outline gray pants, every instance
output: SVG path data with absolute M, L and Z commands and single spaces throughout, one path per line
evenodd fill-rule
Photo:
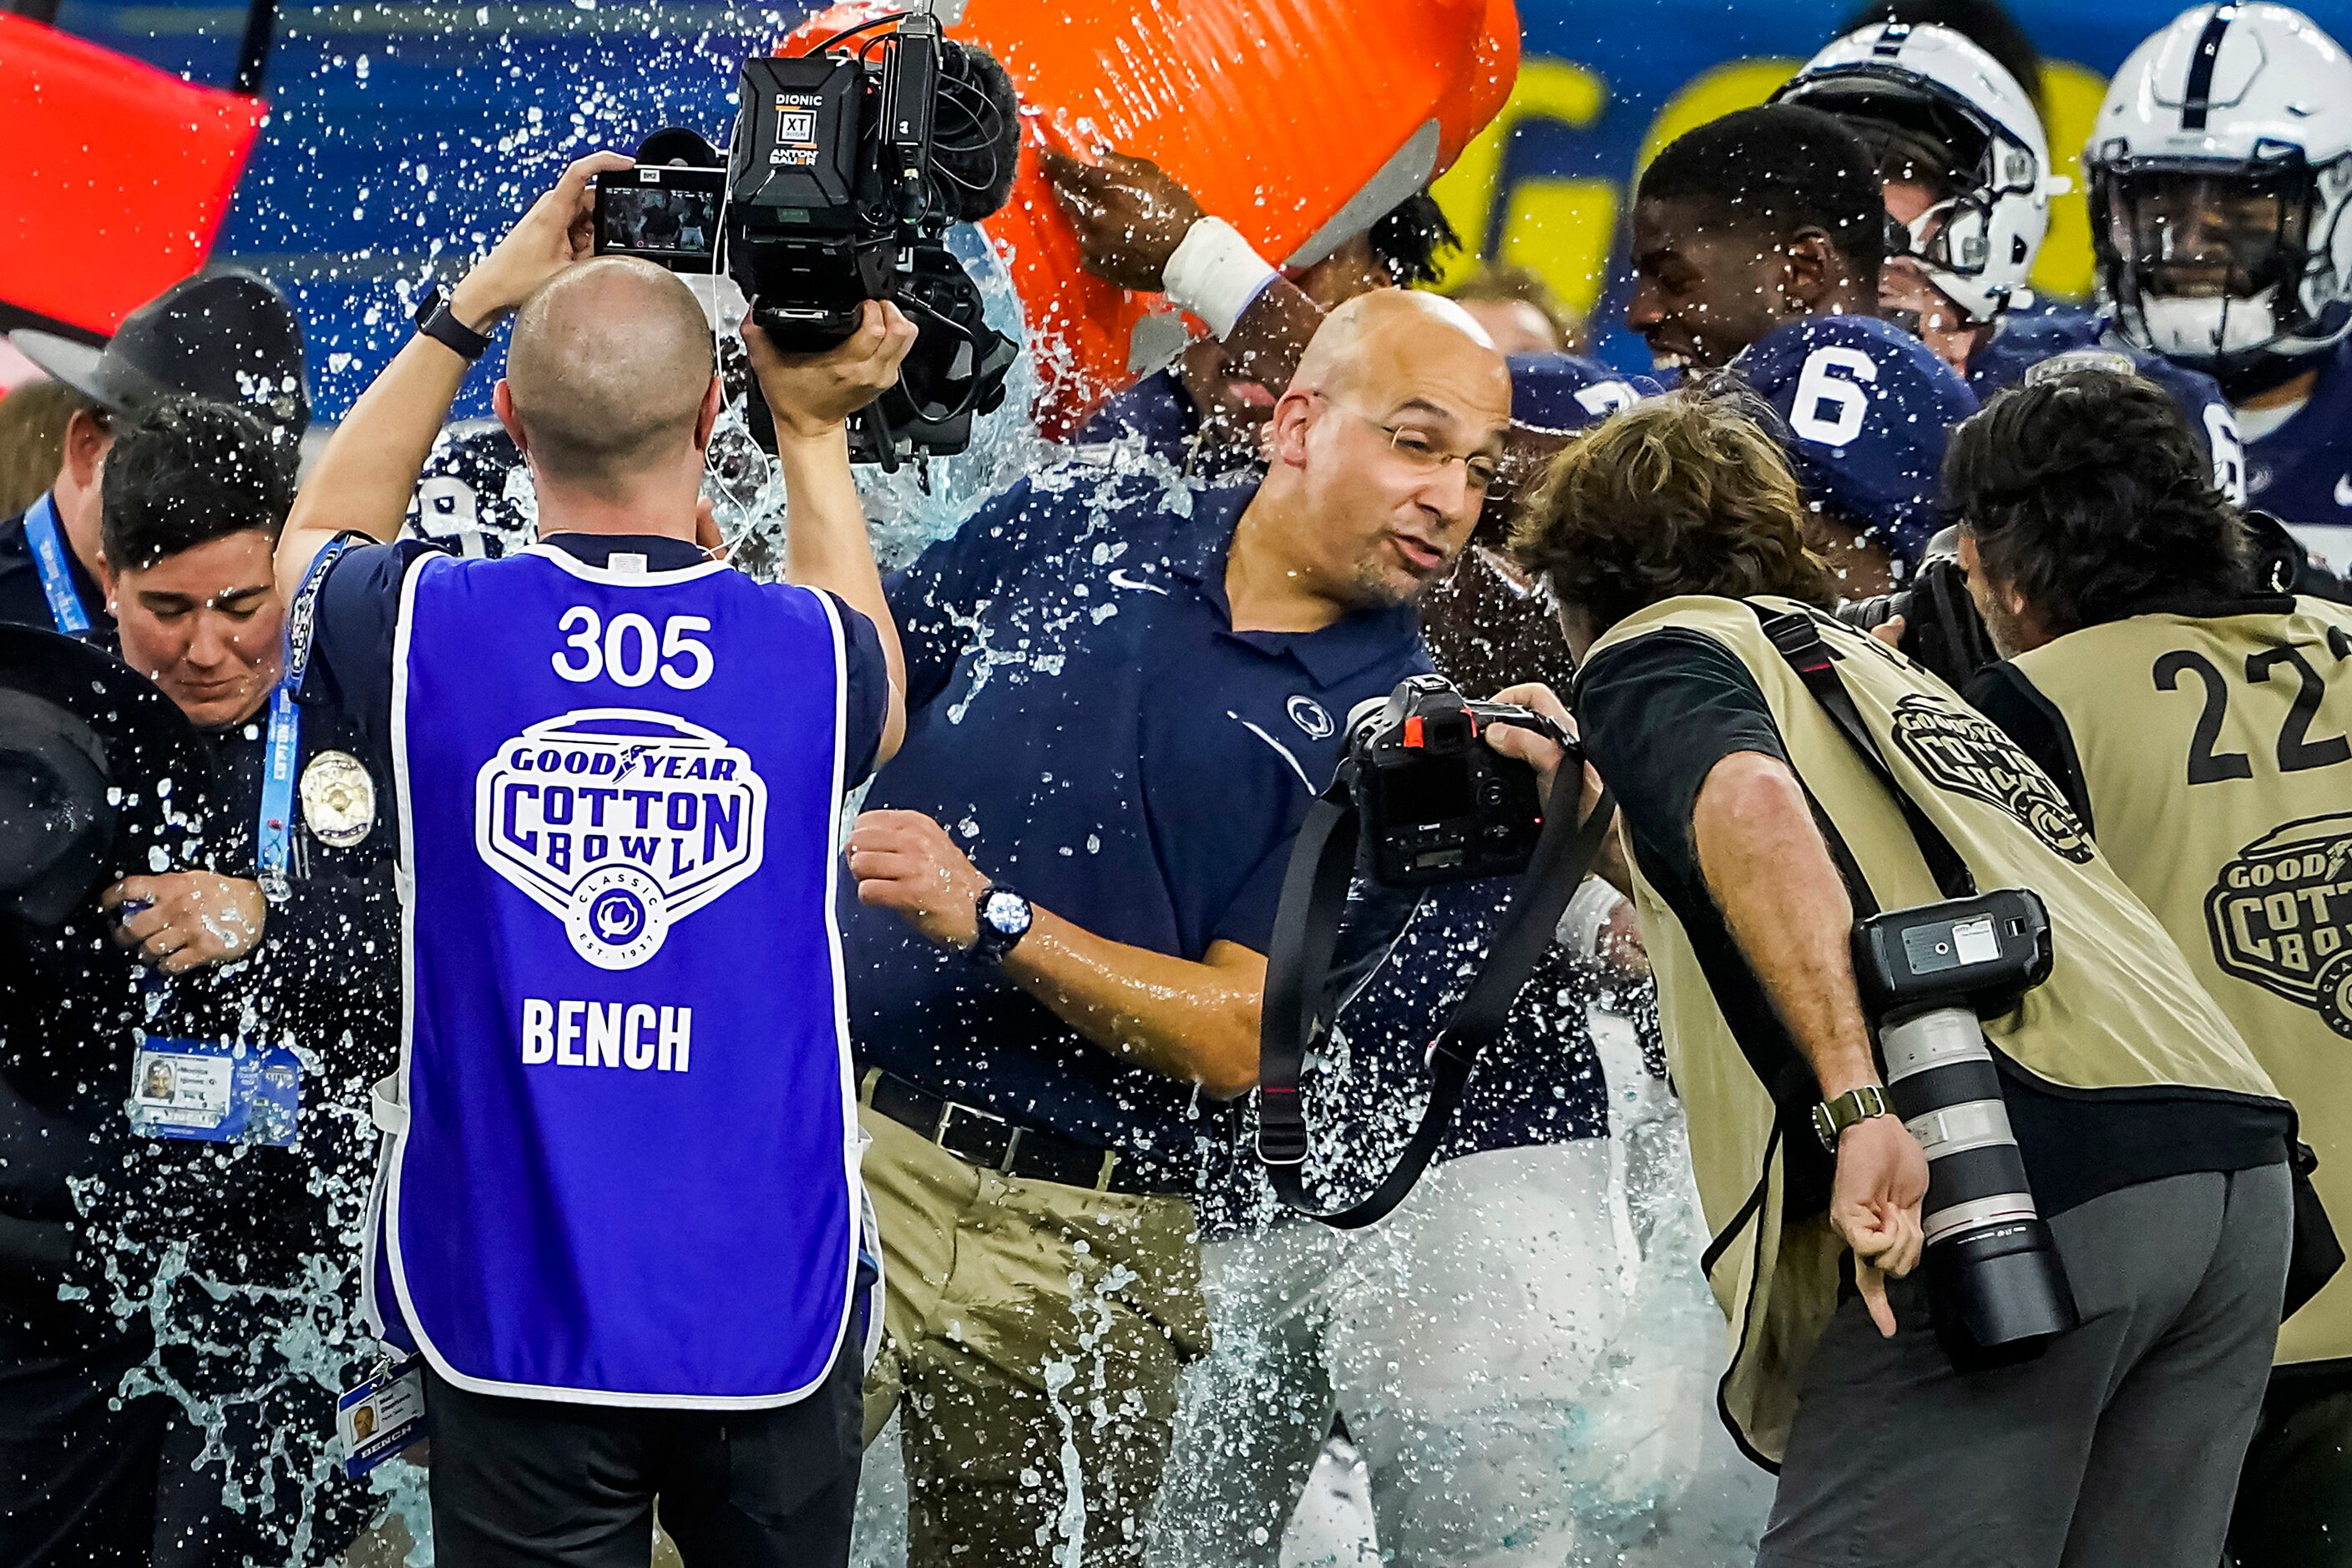
M 1920 1276 L 1891 1283 L 1900 1331 L 1884 1340 L 1850 1290 L 1808 1366 L 1759 1568 L 2211 1568 L 2220 1560 L 2241 1466 L 2263 1396 L 2280 1316 L 2292 1224 L 2289 1176 L 2284 1163 L 2243 1172 L 2182 1175 L 2127 1187 L 2072 1209 L 2051 1222 L 2084 1321 L 2033 1362 L 1987 1373 L 1956 1373 L 1933 1336 Z

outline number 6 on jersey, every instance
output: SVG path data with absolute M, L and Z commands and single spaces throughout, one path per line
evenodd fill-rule
M 1790 418 L 1793 434 L 1805 440 L 1832 447 L 1845 447 L 1860 435 L 1866 421 L 1871 399 L 1865 387 L 1878 379 L 1878 365 L 1862 350 L 1843 345 L 1818 347 L 1804 362 L 1799 375 Z

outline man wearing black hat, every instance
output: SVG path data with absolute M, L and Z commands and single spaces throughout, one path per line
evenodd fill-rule
M 391 1066 L 398 945 L 386 787 L 357 757 L 355 738 L 291 703 L 272 552 L 291 495 L 293 452 L 260 420 L 238 409 L 181 397 L 125 416 L 105 469 L 100 581 L 118 620 L 124 668 L 52 633 L 0 628 L 0 994 L 9 1024 L 0 1034 L 0 1564 L 309 1563 L 340 1552 L 371 1511 L 364 1487 L 335 1480 L 327 1385 L 350 1382 L 351 1232 L 364 1206 L 373 1142 L 364 1089 Z M 110 791 L 130 804 L 171 800 L 200 816 L 203 834 L 191 845 L 106 853 Z M 177 742 L 168 765 L 145 753 L 118 764 L 103 738 L 121 713 L 151 714 Z M 107 671 L 82 716 L 50 710 L 90 684 L 86 664 Z
M 10 344 L 85 400 L 69 418 L 57 481 L 21 515 L 0 521 L 0 622 L 49 627 L 111 647 L 115 629 L 100 588 L 100 477 L 117 418 L 177 395 L 250 407 L 291 439 L 299 439 L 309 416 L 301 331 L 290 308 L 274 287 L 250 273 L 222 271 L 181 280 L 129 316 L 102 349 L 50 333 L 25 329 L 9 333 Z

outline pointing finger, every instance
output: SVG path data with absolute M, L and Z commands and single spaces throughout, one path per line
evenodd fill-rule
M 1857 1258 L 1855 1270 L 1857 1286 L 1874 1321 L 1884 1338 L 1894 1338 L 1897 1331 L 1897 1325 L 1886 1291 L 1884 1274 L 1876 1268 Z

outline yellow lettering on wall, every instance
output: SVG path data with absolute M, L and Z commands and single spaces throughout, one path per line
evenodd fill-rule
M 1589 318 L 1605 285 L 1616 227 L 1619 188 L 1612 182 L 1595 178 L 1535 177 L 1519 182 L 1511 191 L 1500 243 L 1500 260 L 1533 272 L 1568 310 L 1580 318 Z
M 1453 167 L 1433 185 L 1433 194 L 1465 242 L 1465 250 L 1445 268 L 1448 282 L 1469 270 L 1481 257 L 1511 139 L 1524 123 L 1549 121 L 1580 129 L 1597 121 L 1608 99 L 1606 84 L 1599 75 L 1573 62 L 1545 57 L 1525 58 L 1511 96 L 1497 118 L 1467 145 Z M 1615 226 L 1614 186 L 1605 180 L 1532 174 L 1517 181 L 1510 193 L 1496 248 L 1502 258 L 1532 270 L 1572 310 L 1583 314 L 1598 296 Z
M 2079 162 L 2107 87 L 2104 76 L 2074 62 L 2046 58 L 2042 67 L 2045 122 L 2054 172 L 2071 176 L 2074 188 L 2053 201 L 2050 227 L 2031 278 L 2035 290 L 2057 298 L 2078 300 L 2088 297 L 2095 285 L 2095 262 L 2091 247 L 2085 179 Z
M 1616 235 L 1622 189 L 1605 178 L 1528 173 L 1502 186 L 1510 142 L 1524 124 L 1550 122 L 1581 130 L 1597 122 L 1610 98 L 1607 84 L 1596 71 L 1566 59 L 1528 56 L 1503 110 L 1433 186 L 1433 193 L 1465 242 L 1464 251 L 1446 264 L 1444 281 L 1454 281 L 1489 254 L 1484 244 L 1498 201 L 1504 205 L 1491 253 L 1497 260 L 1532 271 L 1573 313 L 1589 316 L 1604 289 Z M 2080 158 L 2105 89 L 2105 78 L 2080 64 L 2052 58 L 2043 63 L 2046 122 L 2054 172 L 2069 176 L 2074 188 L 2053 201 L 2050 228 L 2031 280 L 2039 293 L 2066 300 L 2086 298 L 2096 282 Z M 1631 181 L 1671 141 L 1701 124 L 1767 100 L 1802 62 L 1778 56 L 1725 61 L 1692 79 L 1660 107 L 1643 139 Z
M 1644 138 L 1634 174 L 1635 177 L 1666 145 L 1688 131 L 1740 110 L 1761 104 L 1793 75 L 1803 61 L 1780 57 L 1759 57 L 1732 60 L 1713 68 L 1691 79 L 1662 106 Z

